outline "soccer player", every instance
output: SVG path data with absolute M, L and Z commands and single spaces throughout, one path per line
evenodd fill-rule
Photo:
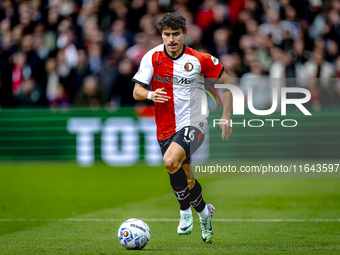
M 186 20 L 182 15 L 175 13 L 167 13 L 157 24 L 161 32 L 163 43 L 146 53 L 142 60 L 138 71 L 133 78 L 135 85 L 133 94 L 136 100 L 144 100 L 148 99 L 154 101 L 157 130 L 157 139 L 160 145 L 163 156 L 164 165 L 170 177 L 170 183 L 180 205 L 180 221 L 177 231 L 180 236 L 190 234 L 193 228 L 193 219 L 190 205 L 197 211 L 200 221 L 202 238 L 204 242 L 211 243 L 213 235 L 212 216 L 215 208 L 210 204 L 206 204 L 203 198 L 201 184 L 195 179 L 191 164 L 191 156 L 203 142 L 207 124 L 207 115 L 202 115 L 201 106 L 202 96 L 206 96 L 204 90 L 204 76 L 217 83 L 231 84 L 218 59 L 206 53 L 201 53 L 184 45 L 184 39 L 187 34 Z M 232 100 L 231 92 L 225 88 L 222 92 L 223 100 L 223 119 L 230 120 L 230 116 Z M 229 140 L 232 132 L 230 124 L 221 125 L 223 139 Z M 150 83 L 152 87 L 152 91 L 145 89 Z

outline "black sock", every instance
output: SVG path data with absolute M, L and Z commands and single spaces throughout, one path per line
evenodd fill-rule
M 197 212 L 201 212 L 204 208 L 206 204 L 203 198 L 202 193 L 202 188 L 199 182 L 195 179 L 195 183 L 194 187 L 190 190 L 190 204 Z
M 181 210 L 185 210 L 189 208 L 190 206 L 190 195 L 189 188 L 186 175 L 184 169 L 181 167 L 178 171 L 173 174 L 169 174 L 170 176 L 170 182 L 178 201 L 179 201 Z

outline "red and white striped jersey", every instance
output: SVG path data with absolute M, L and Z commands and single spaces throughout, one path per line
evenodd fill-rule
M 146 87 L 151 84 L 153 92 L 159 88 L 164 88 L 170 98 L 166 103 L 155 103 L 155 116 L 157 128 L 157 140 L 165 140 L 182 128 L 189 125 L 198 127 L 204 134 L 206 130 L 208 109 L 204 109 L 207 114 L 201 115 L 202 98 L 207 96 L 204 90 L 204 77 L 208 78 L 212 81 L 219 79 L 224 69 L 218 59 L 206 53 L 201 53 L 191 48 L 184 45 L 182 53 L 176 58 L 171 57 L 166 51 L 164 44 L 161 44 L 145 54 L 142 60 L 138 71 L 133 78 L 133 81 Z

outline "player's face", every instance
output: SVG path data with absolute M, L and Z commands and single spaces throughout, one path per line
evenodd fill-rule
M 162 32 L 162 38 L 167 50 L 168 54 L 173 57 L 177 57 L 182 51 L 184 43 L 184 39 L 186 35 L 186 34 L 185 32 L 184 34 L 182 29 L 174 30 L 170 28 L 164 28 Z

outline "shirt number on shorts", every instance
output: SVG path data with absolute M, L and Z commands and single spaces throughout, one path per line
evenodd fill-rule
M 185 138 L 186 136 L 192 141 L 193 141 L 195 137 L 194 134 L 195 130 L 194 129 L 189 132 L 189 133 L 188 135 L 189 127 L 186 127 L 185 130 L 184 134 Z

